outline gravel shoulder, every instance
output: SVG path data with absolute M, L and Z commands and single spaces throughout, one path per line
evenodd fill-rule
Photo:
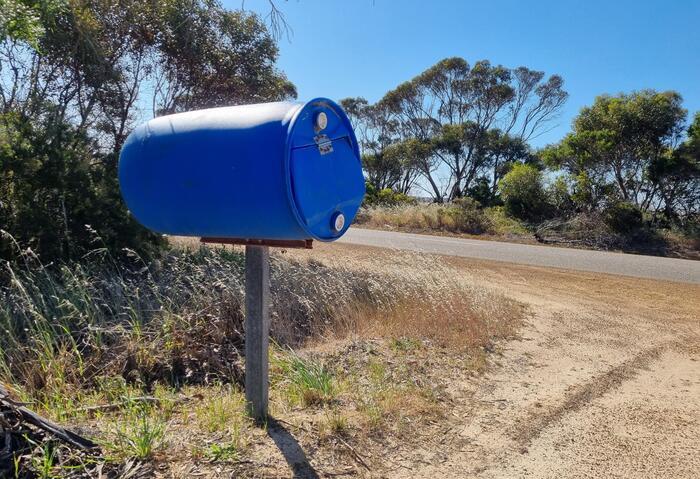
M 298 440 L 289 442 L 273 435 L 256 439 L 252 464 L 243 477 L 282 477 L 461 478 L 524 478 L 697 477 L 700 466 L 700 288 L 698 284 L 512 263 L 418 252 L 444 264 L 476 287 L 476 291 L 492 290 L 527 306 L 527 317 L 516 339 L 500 342 L 485 355 L 486 364 L 476 372 L 465 365 L 460 353 L 442 354 L 426 347 L 410 364 L 424 382 L 441 387 L 438 404 L 443 414 L 427 422 L 416 416 L 408 437 L 389 438 L 354 437 L 355 450 L 342 443 L 330 448 L 321 444 L 305 416 L 287 429 Z M 280 254 L 338 262 L 377 269 L 398 257 L 387 248 L 338 243 L 314 245 L 314 251 L 289 250 Z M 343 349 L 329 342 L 322 345 L 333 354 L 343 354 Z M 208 477 L 230 477 L 222 471 Z M 368 462 L 365 468 L 358 457 Z
M 450 258 L 451 265 L 472 275 L 474 282 L 500 290 L 530 306 L 531 315 L 519 338 L 504 345 L 500 354 L 493 355 L 490 372 L 478 378 L 454 378 L 450 404 L 451 426 L 448 433 L 415 453 L 421 461 L 406 460 L 385 477 L 538 477 L 696 477 L 700 465 L 700 285 L 685 284 L 465 259 Z M 336 245 L 318 248 L 326 254 L 378 255 L 379 249 Z

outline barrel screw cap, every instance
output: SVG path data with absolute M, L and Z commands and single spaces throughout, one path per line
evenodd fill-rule
M 315 119 L 315 123 L 316 129 L 320 131 L 325 129 L 326 128 L 328 123 L 328 119 L 326 113 L 322 111 L 316 115 Z
M 336 233 L 341 231 L 344 228 L 345 224 L 345 218 L 343 214 L 342 213 L 338 213 L 333 217 L 332 224 L 333 229 Z

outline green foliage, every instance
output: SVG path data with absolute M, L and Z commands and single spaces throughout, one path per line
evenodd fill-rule
M 620 234 L 629 234 L 641 228 L 643 224 L 643 216 L 639 207 L 628 202 L 617 202 L 609 205 L 605 208 L 603 217 L 606 224 L 613 232 Z
M 688 129 L 688 140 L 686 144 L 690 154 L 692 154 L 696 159 L 700 159 L 700 112 L 697 112 L 692 123 Z
M 240 103 L 254 103 L 296 97 L 295 87 L 275 67 L 274 63 L 278 55 L 277 46 L 259 17 L 248 12 L 226 10 L 217 0 L 172 0 L 167 2 L 154 2 L 155 15 L 163 20 L 163 24 L 158 26 L 152 41 L 168 62 L 164 69 L 168 77 L 177 79 L 170 86 L 171 96 L 163 98 L 163 112 L 181 111 Z
M 393 190 L 389 188 L 384 188 L 379 190 L 371 183 L 367 181 L 366 184 L 366 191 L 363 203 L 366 206 L 395 206 L 415 204 L 416 200 L 405 194 Z
M 401 177 L 403 169 L 402 160 L 400 156 L 394 153 L 395 149 L 388 148 L 380 152 L 372 153 L 367 153 L 362 156 L 362 163 L 363 169 L 367 176 L 367 184 L 371 186 L 373 190 L 378 191 L 388 190 L 393 191 L 389 185 L 396 185 Z
M 195 415 L 200 428 L 208 432 L 226 432 L 238 448 L 243 447 L 240 442 L 241 436 L 241 432 L 246 422 L 246 405 L 245 398 L 241 392 L 234 389 L 222 387 L 222 390 L 216 395 L 195 407 Z
M 287 387 L 289 401 L 293 403 L 301 403 L 305 406 L 330 402 L 336 397 L 337 388 L 334 376 L 323 364 L 313 360 L 300 357 L 290 350 L 287 354 L 275 361 L 275 365 Z
M 504 206 L 495 206 L 495 207 L 484 208 L 484 213 L 490 225 L 489 233 L 496 235 L 511 236 L 522 236 L 530 234 L 525 224 L 522 221 L 507 214 Z
M 114 441 L 108 444 L 113 452 L 122 457 L 132 457 L 142 460 L 150 459 L 154 453 L 164 446 L 166 427 L 166 423 L 160 412 L 147 407 L 138 407 L 123 416 L 123 421 L 117 424 L 113 432 Z
M 650 163 L 648 172 L 650 180 L 655 184 L 663 200 L 664 212 L 667 218 L 684 227 L 696 222 L 700 216 L 700 113 L 697 113 L 688 130 L 687 140 L 673 151 L 668 150 L 663 154 L 658 156 Z
M 241 452 L 238 446 L 234 441 L 221 444 L 215 443 L 210 445 L 205 454 L 207 458 L 213 462 L 230 462 L 238 460 Z
M 466 195 L 475 187 L 480 187 L 478 200 L 485 205 L 494 205 L 498 182 L 512 164 L 532 161 L 527 142 L 560 110 L 569 95 L 563 90 L 563 79 L 555 74 L 546 79 L 544 73 L 523 67 L 509 68 L 482 60 L 470 65 L 462 58 L 454 57 L 441 60 L 423 72 L 386 93 L 380 101 L 372 105 L 362 98 L 347 98 L 341 102 L 347 109 L 358 132 L 368 179 L 377 189 L 390 188 L 407 193 L 418 183 L 438 203 L 449 202 Z M 474 182 L 489 181 L 490 194 Z
M 686 111 L 682 108 L 680 95 L 674 91 L 660 92 L 646 90 L 615 96 L 604 95 L 597 98 L 592 106 L 583 108 L 574 121 L 573 131 L 559 144 L 545 149 L 542 156 L 546 164 L 552 168 L 563 169 L 575 177 L 575 203 L 591 211 L 608 202 L 620 200 L 632 203 L 644 211 L 658 208 L 659 203 L 668 217 L 688 216 L 700 208 L 700 189 L 696 169 L 681 152 L 673 150 L 683 133 Z
M 571 197 L 575 205 L 581 209 L 594 209 L 597 196 L 594 191 L 594 185 L 589 176 L 585 171 L 581 171 L 577 175 L 573 176 L 573 191 Z
M 422 342 L 418 339 L 410 337 L 399 337 L 391 340 L 389 345 L 392 350 L 396 352 L 410 352 L 420 348 L 422 346 Z
M 33 46 L 37 46 L 39 40 L 45 31 L 40 18 L 41 15 L 40 8 L 41 3 L 44 3 L 44 8 L 50 8 L 51 4 L 59 2 L 48 1 L 44 2 L 40 2 L 29 0 L 0 0 L 0 39 L 6 36 L 14 40 L 24 41 Z
M 128 248 L 144 256 L 156 255 L 165 244 L 162 238 L 143 229 L 130 217 L 120 197 L 117 181 L 117 160 L 122 145 L 133 126 L 144 117 L 143 106 L 151 105 L 153 115 L 215 106 L 286 99 L 296 96 L 295 88 L 275 66 L 278 48 L 259 16 L 240 10 L 226 10 L 218 0 L 171 0 L 159 2 L 128 0 L 121 2 L 70 2 L 63 0 L 0 0 L 0 43 L 4 51 L 0 89 L 11 94 L 0 95 L 0 229 L 7 231 L 0 238 L 0 258 L 12 259 L 28 246 L 45 261 L 75 259 L 97 247 L 106 247 L 113 252 Z
M 449 211 L 460 231 L 471 234 L 481 234 L 486 232 L 490 229 L 491 224 L 488 218 L 484 213 L 479 202 L 469 197 L 455 199 Z
M 504 176 L 499 185 L 499 192 L 507 212 L 514 217 L 531 221 L 539 220 L 546 214 L 547 202 L 542 173 L 534 166 L 523 164 L 515 164 L 509 173 Z
M 559 176 L 554 181 L 547 189 L 546 193 L 549 204 L 553 207 L 554 212 L 556 212 L 557 216 L 562 216 L 572 212 L 574 205 L 574 201 L 570 192 L 570 188 L 568 178 L 564 176 Z
M 11 259 L 20 253 L 18 246 L 29 247 L 45 260 L 76 258 L 95 248 L 107 247 L 113 251 L 129 248 L 147 255 L 155 254 L 164 241 L 160 236 L 149 232 L 140 226 L 130 217 L 119 196 L 115 170 L 108 166 L 111 162 L 100 153 L 85 133 L 65 122 L 61 123 L 50 117 L 37 122 L 13 112 L 0 117 L 0 215 L 2 227 L 8 234 L 0 235 L 0 258 Z

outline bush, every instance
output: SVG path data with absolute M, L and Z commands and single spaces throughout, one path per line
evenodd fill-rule
M 513 236 L 526 236 L 530 234 L 526 226 L 519 220 L 507 214 L 503 206 L 497 206 L 484 209 L 484 213 L 489 221 L 489 233 L 496 235 Z
M 366 181 L 366 192 L 363 204 L 365 206 L 395 206 L 416 204 L 416 200 L 403 193 L 395 191 L 390 188 L 378 189 L 370 183 Z
M 542 219 L 546 214 L 547 208 L 546 193 L 543 184 L 543 175 L 538 169 L 531 165 L 521 164 L 515 164 L 510 171 L 504 176 L 499 184 L 499 192 L 504 204 L 507 213 L 518 218 L 530 221 L 536 221 Z
M 0 259 L 17 259 L 21 249 L 30 248 L 45 261 L 76 259 L 97 247 L 106 247 L 113 251 L 129 248 L 147 256 L 154 254 L 165 244 L 161 236 L 150 232 L 135 222 L 130 216 L 120 196 L 117 180 L 116 157 L 99 153 L 93 141 L 75 127 L 48 116 L 40 121 L 31 121 L 16 113 L 0 114 L 0 229 L 8 233 L 0 235 Z
M 574 202 L 569 190 L 569 185 L 566 178 L 560 175 L 548 188 L 547 193 L 549 203 L 553 209 L 553 213 L 557 216 L 564 216 L 570 214 L 574 207 Z
M 456 199 L 448 210 L 455 220 L 455 226 L 458 231 L 473 234 L 481 234 L 488 231 L 491 227 L 491 223 L 489 219 L 485 214 L 479 202 L 469 197 Z
M 488 178 L 484 177 L 478 178 L 473 186 L 467 190 L 466 195 L 479 202 L 482 207 L 496 206 L 500 204 L 499 198 L 492 189 Z
M 621 201 L 610 204 L 605 210 L 603 216 L 605 223 L 613 232 L 625 235 L 636 231 L 643 226 L 643 216 L 641 210 L 636 206 L 628 202 Z

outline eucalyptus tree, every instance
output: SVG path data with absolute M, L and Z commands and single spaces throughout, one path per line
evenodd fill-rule
M 463 58 L 444 59 L 409 81 L 403 83 L 383 97 L 376 106 L 388 112 L 387 119 L 396 125 L 397 141 L 416 140 L 422 145 L 433 145 L 428 156 L 422 150 L 420 168 L 413 163 L 417 172 L 429 186 L 428 191 L 435 201 L 449 200 L 462 196 L 478 178 L 488 177 L 494 192 L 503 173 L 503 166 L 528 157 L 521 151 L 528 141 L 545 131 L 556 116 L 569 95 L 563 90 L 563 80 L 557 74 L 545 79 L 544 73 L 522 67 L 511 69 L 480 60 L 471 67 Z
M 38 18 L 42 32 L 34 43 L 6 34 L 0 45 L 0 107 L 3 111 L 16 110 L 28 117 L 39 116 L 45 104 L 57 105 L 58 121 L 66 121 L 98 138 L 105 151 L 117 152 L 134 122 L 148 116 L 213 106 L 289 98 L 296 95 L 294 87 L 276 68 L 277 46 L 259 17 L 252 13 L 224 9 L 217 0 L 167 0 L 160 2 L 129 0 L 114 2 L 91 0 L 72 2 L 65 0 L 37 1 L 1 0 L 22 3 L 32 18 Z
M 87 223 L 97 230 L 107 245 L 116 249 L 128 247 L 143 251 L 163 241 L 140 227 L 131 219 L 120 199 L 116 171 L 118 152 L 134 124 L 155 115 L 207 107 L 295 98 L 295 88 L 276 67 L 278 48 L 263 19 L 251 12 L 225 9 L 217 0 L 107 1 L 97 0 L 0 0 L 0 228 L 9 231 L 24 246 L 30 246 L 47 257 L 74 257 L 91 246 L 93 236 L 84 228 Z M 8 257 L 14 249 L 5 236 L 0 239 L 0 256 Z
M 547 149 L 543 155 L 549 165 L 564 170 L 575 178 L 593 186 L 592 190 L 600 193 L 589 198 L 594 203 L 622 201 L 634 204 L 643 211 L 664 212 L 671 218 L 697 211 L 700 198 L 697 157 L 691 152 L 695 130 L 690 127 L 687 143 L 683 145 L 687 111 L 683 109 L 681 96 L 675 91 L 660 92 L 646 90 L 627 94 L 598 96 L 591 106 L 583 108 L 573 123 L 573 130 L 558 144 Z
M 694 120 L 687 130 L 687 138 L 685 142 L 672 152 L 660 155 L 649 166 L 649 179 L 658 187 L 658 194 L 663 205 L 663 211 L 668 218 L 688 224 L 695 222 L 696 227 L 700 225 L 700 112 L 694 116 Z

